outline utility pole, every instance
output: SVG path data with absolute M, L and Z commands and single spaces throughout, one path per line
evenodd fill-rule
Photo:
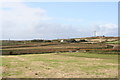
M 8 41 L 10 42 L 10 37 Z
M 10 44 L 10 37 L 7 42 L 8 44 L 9 46 Z
M 94 37 L 96 37 L 96 31 L 94 31 Z

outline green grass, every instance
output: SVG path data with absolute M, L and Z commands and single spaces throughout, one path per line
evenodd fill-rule
M 22 55 L 18 55 L 4 56 L 2 57 L 3 61 L 3 66 L 5 70 L 3 70 L 3 77 L 7 77 L 22 78 L 39 78 L 37 77 L 44 78 L 96 78 L 100 77 L 109 78 L 109 77 L 113 78 L 117 77 L 117 71 L 118 65 L 117 67 L 118 61 L 118 55 L 104 54 L 86 53 L 51 53 L 49 54 L 34 54 Z
M 120 43 L 120 39 L 119 41 L 115 41 L 107 42 L 106 43 L 116 44 Z

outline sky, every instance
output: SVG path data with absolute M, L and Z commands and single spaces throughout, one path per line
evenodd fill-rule
M 0 8 L 1 19 L 0 23 L 2 28 L 2 38 L 0 39 L 8 39 L 20 40 L 35 39 L 52 39 L 75 38 L 86 37 L 90 37 L 94 36 L 94 31 L 96 31 L 97 36 L 104 36 L 102 35 L 109 36 L 118 36 L 118 3 L 116 2 L 4 2 Z

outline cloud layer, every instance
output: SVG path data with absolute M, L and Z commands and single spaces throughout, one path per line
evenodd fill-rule
M 2 22 L 3 34 L 3 38 L 6 37 L 4 38 L 8 38 L 9 35 L 9 37 L 20 38 L 18 37 L 22 38 L 22 36 L 24 37 L 26 35 L 31 35 L 33 32 L 35 26 L 45 21 L 48 21 L 52 19 L 52 18 L 47 16 L 46 13 L 47 12 L 43 9 L 39 8 L 33 8 L 29 7 L 22 3 L 3 3 L 2 10 L 1 9 L 2 17 Z
M 15 39 L 37 39 L 35 38 L 44 39 L 48 39 L 63 38 L 84 37 L 89 36 L 93 36 L 93 31 L 96 30 L 98 35 L 117 35 L 117 29 L 118 29 L 116 24 L 108 23 L 104 24 L 100 24 L 89 26 L 88 24 L 88 27 L 84 28 L 86 26 L 82 25 L 84 26 L 77 25 L 79 26 L 68 24 L 66 26 L 66 24 L 51 22 L 52 21 L 56 19 L 52 16 L 49 16 L 45 13 L 49 13 L 44 9 L 40 8 L 36 8 L 30 7 L 21 2 L 17 3 L 13 3 L 8 2 L 10 3 L 3 3 L 2 9 L 0 9 L 0 15 L 2 15 L 1 28 L 2 26 L 2 39 L 10 39 L 8 38 Z M 82 21 L 79 19 L 69 19 L 71 20 L 66 20 L 71 22 L 74 21 L 78 21 L 76 22 Z

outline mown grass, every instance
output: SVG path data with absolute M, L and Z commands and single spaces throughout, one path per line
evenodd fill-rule
M 51 53 L 49 54 L 36 54 L 20 55 L 2 56 L 3 64 L 4 65 L 2 65 L 4 69 L 3 72 L 3 77 L 7 77 L 22 78 L 39 78 L 37 77 L 44 78 L 98 78 L 102 77 L 106 78 L 110 77 L 114 78 L 117 77 L 117 71 L 118 65 L 117 67 L 118 61 L 118 55 L 107 54 L 103 54 L 87 53 Z

